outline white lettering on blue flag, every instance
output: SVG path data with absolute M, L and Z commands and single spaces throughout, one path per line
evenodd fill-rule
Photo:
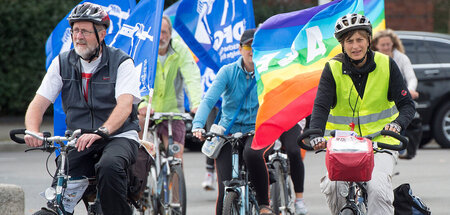
M 157 56 L 161 23 L 163 3 L 157 0 L 141 0 L 115 36 L 110 45 L 121 49 L 133 58 L 137 69 L 141 74 L 141 85 L 140 87 L 141 95 L 148 95 L 150 90 L 154 85 L 154 80 L 156 69 Z
M 251 1 L 239 0 L 225 0 L 221 1 L 211 0 L 198 0 L 196 1 L 183 1 L 178 5 L 178 9 L 175 16 L 174 27 L 178 33 L 197 57 L 208 67 L 217 72 L 219 68 L 236 60 L 240 57 L 239 48 L 240 37 L 246 29 L 254 28 L 255 26 L 253 11 L 253 6 Z
M 78 4 L 82 4 L 85 2 L 91 2 L 102 6 L 108 14 L 111 20 L 110 26 L 108 30 L 108 34 L 105 38 L 105 41 L 108 45 L 123 23 L 129 16 L 131 10 L 133 10 L 136 5 L 136 0 L 84 0 Z M 48 38 L 46 44 L 46 68 L 48 68 L 54 58 L 63 52 L 68 51 L 72 48 L 72 40 L 70 30 L 70 26 L 67 19 L 71 11 L 58 23 L 58 24 Z M 64 110 L 63 112 L 61 101 L 61 95 L 56 100 L 53 106 L 54 108 L 54 135 L 64 135 L 66 128 Z

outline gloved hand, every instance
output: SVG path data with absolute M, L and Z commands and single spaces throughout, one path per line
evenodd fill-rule
M 388 130 L 399 133 L 401 132 L 402 128 L 397 122 L 393 121 L 394 122 L 389 123 L 385 126 L 384 130 Z
M 322 149 L 326 147 L 326 139 L 323 137 L 316 137 L 310 140 L 310 145 L 316 150 Z

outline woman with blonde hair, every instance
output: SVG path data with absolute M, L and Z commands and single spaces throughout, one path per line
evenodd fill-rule
M 407 84 L 407 87 L 410 93 L 412 98 L 414 99 L 418 98 L 419 94 L 416 90 L 418 82 L 413 69 L 410 61 L 408 57 L 404 54 L 405 52 L 402 43 L 398 37 L 394 32 L 394 31 L 390 29 L 385 29 L 387 30 L 380 31 L 375 34 L 371 46 L 372 50 L 380 52 L 389 56 L 394 59 L 398 66 Z

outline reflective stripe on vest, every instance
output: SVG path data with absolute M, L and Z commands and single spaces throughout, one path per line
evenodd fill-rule
M 387 97 L 388 93 L 390 76 L 389 57 L 381 53 L 375 52 L 374 58 L 376 65 L 376 69 L 368 74 L 367 82 L 365 87 L 364 96 L 362 99 L 356 89 L 350 76 L 342 73 L 342 62 L 335 60 L 330 60 L 329 63 L 334 80 L 336 84 L 336 106 L 330 110 L 325 132 L 326 136 L 331 130 L 350 130 L 349 122 L 355 123 L 355 131 L 361 136 L 365 136 L 373 134 L 383 129 L 385 125 L 395 120 L 398 115 L 398 111 L 394 102 L 388 101 Z M 378 136 L 373 140 L 391 144 L 399 144 L 392 138 Z

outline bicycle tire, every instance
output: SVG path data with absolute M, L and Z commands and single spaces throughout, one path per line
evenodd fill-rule
M 273 168 L 275 172 L 276 178 L 277 176 L 277 181 L 271 185 L 271 206 L 275 213 L 284 215 L 295 214 L 295 192 L 293 183 L 289 175 L 283 171 L 283 167 L 281 161 L 273 161 Z
M 147 186 L 145 190 L 144 191 L 143 199 L 141 200 L 143 205 L 143 211 L 139 211 L 139 215 L 153 215 L 158 213 L 158 205 L 157 186 L 157 182 L 156 167 L 152 162 L 150 169 L 148 178 L 147 182 Z
M 284 184 L 284 179 L 281 168 L 282 167 L 280 162 L 278 161 L 274 161 L 272 165 L 273 167 L 273 172 L 276 177 L 276 182 L 272 183 L 270 187 L 270 192 L 271 206 L 275 214 L 280 214 L 280 208 L 282 205 L 282 198 L 283 198 L 281 194 L 283 192 L 282 189 L 282 184 Z
M 291 177 L 288 175 L 285 189 L 287 194 L 287 205 L 286 203 L 287 210 L 287 214 L 295 214 L 295 206 L 296 194 L 294 189 L 294 185 Z
M 259 206 L 256 200 L 255 193 L 255 192 L 251 186 L 249 188 L 249 210 L 248 214 L 253 215 L 259 215 Z
M 178 164 L 171 167 L 171 172 L 168 178 L 169 185 L 168 186 L 168 190 L 163 189 L 163 193 L 161 193 L 161 200 L 164 201 L 165 192 L 167 192 L 169 201 L 164 204 L 169 206 L 167 208 L 161 207 L 160 214 L 167 215 L 186 215 L 186 185 L 184 175 L 181 165 L 182 164 Z M 178 189 L 175 188 L 178 184 Z
M 240 207 L 241 207 L 239 194 L 233 191 L 228 191 L 230 192 L 227 192 L 224 200 L 222 212 L 223 215 L 239 215 L 240 213 Z
M 360 214 L 350 208 L 343 208 L 339 213 L 339 215 L 357 215 Z
M 42 209 L 34 213 L 32 214 L 34 215 L 56 215 L 58 214 L 54 212 L 46 209 Z

